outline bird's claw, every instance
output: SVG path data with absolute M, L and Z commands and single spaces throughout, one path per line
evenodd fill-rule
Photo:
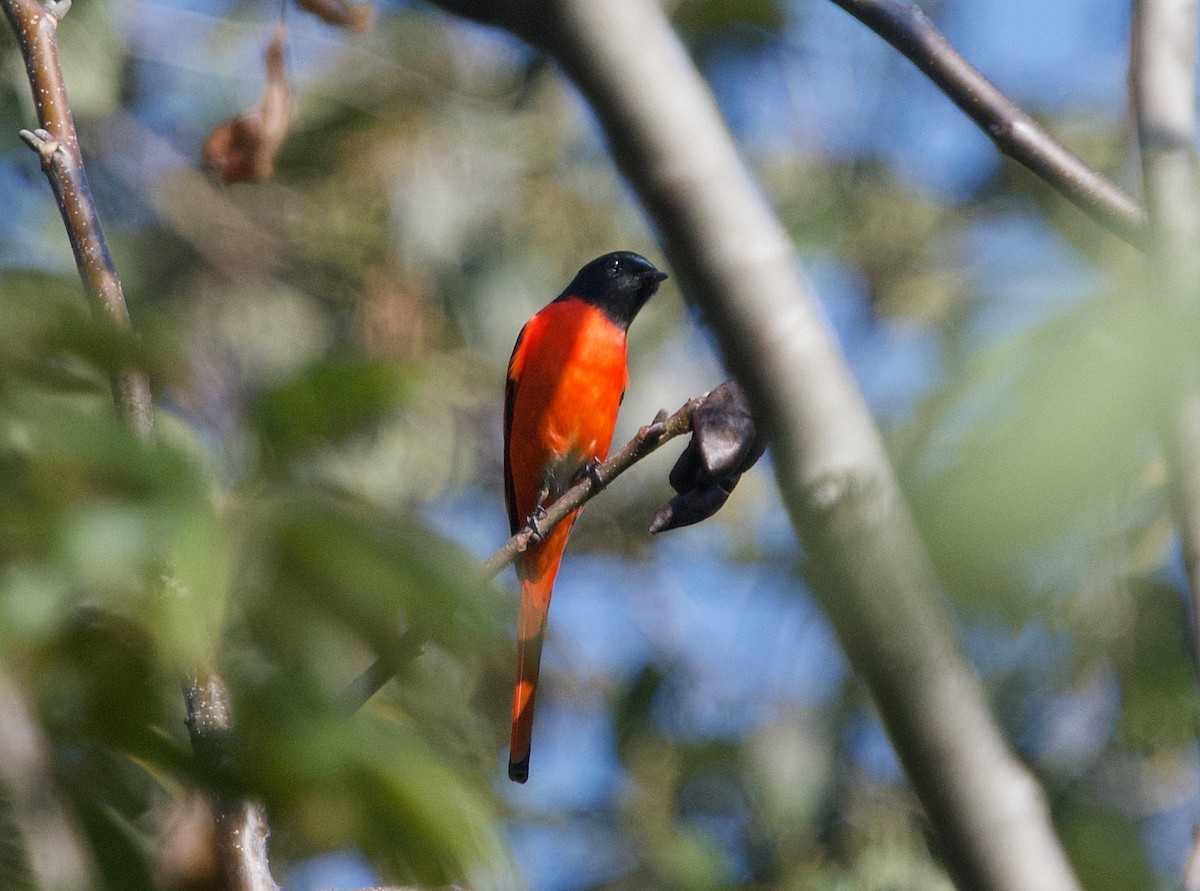
M 598 490 L 606 489 L 606 483 L 602 477 L 601 472 L 601 462 L 598 457 L 593 457 L 584 467 L 584 472 L 591 481 L 594 487 Z
M 546 510 L 540 503 L 526 521 L 526 525 L 530 533 L 529 539 L 531 543 L 538 543 L 544 540 L 545 535 L 541 528 L 541 521 L 545 519 L 546 515 Z

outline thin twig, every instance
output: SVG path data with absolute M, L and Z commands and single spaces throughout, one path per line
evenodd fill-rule
M 632 466 L 672 439 L 690 431 L 693 414 L 706 398 L 706 394 L 690 400 L 668 417 L 664 411 L 650 424 L 639 429 L 633 438 L 599 467 L 594 479 L 590 474 L 576 484 L 550 505 L 538 520 L 538 531 L 527 525 L 512 536 L 483 563 L 485 578 L 492 578 L 510 564 L 534 542 L 538 534 L 544 536 L 575 511 L 580 508 Z M 400 669 L 419 654 L 425 636 L 418 629 L 410 628 L 400 637 L 342 692 L 339 703 L 346 714 L 355 712 L 374 696 Z
M 667 417 L 664 412 L 649 425 L 643 426 L 629 442 L 599 467 L 595 480 L 589 475 L 567 491 L 546 509 L 544 517 L 539 517 L 538 526 L 543 537 L 570 514 L 581 507 L 628 469 L 668 441 L 691 430 L 692 415 L 706 397 L 702 396 L 690 400 L 673 414 Z M 497 574 L 525 551 L 538 534 L 528 525 L 514 535 L 482 565 L 488 578 Z
M 61 70 L 56 38 L 58 24 L 71 7 L 70 0 L 59 0 L 42 5 L 35 0 L 0 0 L 22 52 L 40 126 L 34 131 L 21 131 L 21 138 L 37 152 L 60 209 L 84 289 L 95 314 L 119 330 L 128 330 L 130 322 L 123 291 L 107 246 L 86 173 Z M 112 374 L 113 399 L 120 413 L 139 436 L 146 440 L 153 430 L 153 411 L 149 381 L 144 373 L 130 364 Z
M 1030 170 L 1108 230 L 1144 252 L 1150 246 L 1146 214 L 1136 201 L 1056 140 L 1029 115 L 991 83 L 948 42 L 919 7 L 896 0 L 833 0 L 837 5 L 858 19 L 914 63 L 993 140 L 999 150 Z

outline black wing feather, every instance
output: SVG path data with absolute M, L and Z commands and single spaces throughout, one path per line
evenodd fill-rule
M 524 519 L 518 516 L 514 480 L 513 482 L 510 459 L 510 445 L 513 417 L 513 410 L 518 382 L 511 374 L 512 360 L 520 349 L 525 335 L 525 330 L 523 327 L 515 344 L 509 364 L 509 372 L 506 378 L 503 430 L 504 440 L 503 468 L 506 506 L 510 524 L 510 534 L 515 534 L 525 525 Z

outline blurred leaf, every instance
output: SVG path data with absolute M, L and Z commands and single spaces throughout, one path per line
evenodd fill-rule
M 157 886 L 152 878 L 151 852 L 148 840 L 140 835 L 125 819 L 101 803 L 91 802 L 80 807 L 81 821 L 97 861 L 105 888 L 115 891 L 157 891 Z
M 260 544 L 269 562 L 260 601 L 255 604 L 255 617 L 262 622 L 262 631 L 280 641 L 285 628 L 298 635 L 293 643 L 301 654 L 308 643 L 308 627 L 331 621 L 348 628 L 375 649 L 386 647 L 401 628 L 417 627 L 433 641 L 456 649 L 494 631 L 500 599 L 493 597 L 475 559 L 423 525 L 384 512 L 366 501 L 316 489 L 309 494 L 283 498 L 256 521 L 268 524 Z M 275 607 L 288 603 L 288 613 L 280 614 Z
M 1128 660 L 1122 671 L 1121 727 L 1134 751 L 1150 752 L 1190 744 L 1195 738 L 1200 705 L 1197 701 L 1194 658 L 1188 632 L 1189 622 L 1188 608 L 1177 592 L 1162 584 L 1150 584 L 1143 587 L 1137 598 L 1133 632 L 1129 640 Z
M 1156 886 L 1156 879 L 1139 842 L 1136 831 L 1120 814 L 1097 807 L 1083 806 L 1073 813 L 1062 830 L 1064 844 L 1082 886 L 1095 891 L 1117 891 L 1132 888 L 1148 888 Z
M 280 464 L 310 455 L 317 450 L 369 429 L 404 400 L 408 388 L 405 376 L 395 366 L 384 363 L 318 363 L 262 397 L 257 404 L 255 411 L 267 454 Z
M 684 0 L 675 10 L 672 16 L 674 23 L 681 31 L 691 34 L 701 34 L 718 32 L 731 24 L 748 25 L 772 32 L 781 30 L 784 20 L 784 11 L 778 0 L 745 0 L 741 3 L 728 0 Z
M 1153 324 L 1125 300 L 1090 302 L 1050 324 L 1030 330 L 997 346 L 973 364 L 969 376 L 933 399 L 916 423 L 923 437 L 910 445 L 899 466 L 907 470 L 906 485 L 944 579 L 953 589 L 998 605 L 1011 597 L 1006 592 L 1022 588 L 1037 556 L 1070 532 L 1080 517 L 1089 514 L 1097 523 L 1105 517 L 1097 508 L 1134 491 L 1147 459 L 1141 444 L 1151 424 L 1154 399 L 1146 399 L 1149 357 L 1154 354 Z
M 502 862 L 501 846 L 493 828 L 493 805 L 485 788 L 421 741 L 419 729 L 410 724 L 387 722 L 365 713 L 351 720 L 322 711 L 291 681 L 279 677 L 251 693 L 244 687 L 238 706 L 241 749 L 253 789 L 263 794 L 272 815 L 296 825 L 310 850 L 320 851 L 355 845 L 361 848 L 397 879 L 425 883 L 463 882 L 479 871 Z

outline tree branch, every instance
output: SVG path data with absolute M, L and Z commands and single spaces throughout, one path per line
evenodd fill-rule
M 790 239 L 743 165 L 712 97 L 657 3 L 640 0 L 502 0 L 493 4 L 453 0 L 453 6 L 497 19 L 555 57 L 591 104 L 615 159 L 645 206 L 685 293 L 701 307 L 772 446 L 778 484 L 806 554 L 812 586 L 836 628 L 851 663 L 870 689 L 886 729 L 939 837 L 945 862 L 963 887 L 1009 891 L 1065 891 L 1079 887 L 1052 829 L 1042 791 L 1009 750 L 990 715 L 979 680 L 955 646 L 953 628 L 929 561 L 897 485 L 877 430 L 815 299 L 807 289 Z
M 546 535 L 570 514 L 584 505 L 631 467 L 670 440 L 691 430 L 693 412 L 705 401 L 707 394 L 690 400 L 669 417 L 664 411 L 650 424 L 639 429 L 633 438 L 598 468 L 595 480 L 590 475 L 573 486 L 548 507 L 537 523 L 542 536 Z M 341 693 L 340 700 L 341 709 L 348 714 L 355 712 L 374 696 L 401 668 L 420 653 L 426 635 L 419 629 L 409 628 Z M 511 537 L 483 563 L 485 578 L 492 578 L 511 563 L 533 543 L 536 533 L 528 525 Z
M 1200 282 L 1198 181 L 1194 137 L 1196 123 L 1194 70 L 1195 60 L 1196 10 L 1192 0 L 1139 0 L 1135 4 L 1131 35 L 1130 83 L 1140 145 L 1145 195 L 1154 237 L 1148 272 L 1169 339 L 1168 361 L 1159 364 L 1165 390 L 1175 398 L 1167 400 L 1162 437 L 1171 469 L 1170 497 L 1193 600 L 1200 591 L 1200 370 L 1190 358 L 1196 333 L 1194 288 Z M 1192 637 L 1200 666 L 1200 611 L 1193 608 Z
M 918 7 L 895 0 L 832 0 L 836 4 L 867 26 L 909 59 L 990 137 L 999 150 L 1030 170 L 1108 230 L 1143 251 L 1150 247 L 1147 217 L 1136 201 L 1070 151 L 989 81 L 958 53 Z
M 1193 358 L 1198 332 L 1195 289 L 1200 282 L 1200 207 L 1195 140 L 1196 115 L 1195 52 L 1197 21 L 1193 0 L 1136 0 L 1131 31 L 1130 85 L 1140 145 L 1145 197 L 1153 239 L 1147 273 L 1164 325 L 1163 357 L 1155 369 L 1161 380 L 1160 392 L 1168 394 L 1160 421 L 1161 439 L 1169 470 L 1168 497 L 1181 548 L 1192 604 L 1191 640 L 1195 665 L 1200 667 L 1200 370 Z M 1200 838 L 1197 834 L 1184 879 L 1189 888 L 1195 885 Z
M 58 23 L 70 9 L 71 0 L 53 0 L 44 6 L 35 0 L 0 0 L 23 55 L 40 127 L 33 131 L 21 131 L 22 139 L 38 153 L 60 210 L 86 295 L 95 314 L 117 329 L 128 330 L 130 322 L 123 291 L 108 249 L 85 170 L 59 60 L 56 37 Z M 148 439 L 154 426 L 150 384 L 144 372 L 130 365 L 122 368 L 112 376 L 113 399 L 121 415 L 140 437 Z
M 669 417 L 664 411 L 651 424 L 641 427 L 630 441 L 600 466 L 595 479 L 589 477 L 576 484 L 549 506 L 538 524 L 542 535 L 546 535 L 571 513 L 584 505 L 628 469 L 670 440 L 691 430 L 693 412 L 704 402 L 705 395 L 690 400 Z M 497 574 L 526 550 L 535 537 L 534 530 L 527 526 L 513 536 L 484 563 L 484 570 L 489 578 Z
M 224 878 L 223 887 L 229 891 L 280 891 L 271 874 L 267 855 L 268 823 L 265 810 L 260 802 L 247 798 L 233 787 L 233 765 L 235 761 L 235 731 L 229 694 L 222 679 L 215 673 L 188 677 L 183 687 L 187 716 L 187 724 L 199 766 L 218 786 L 214 806 L 216 859 Z
M 108 249 L 83 162 L 58 55 L 57 25 L 70 9 L 71 0 L 51 0 L 44 6 L 35 0 L 0 0 L 24 57 L 40 128 L 20 133 L 24 141 L 38 153 L 60 210 L 86 295 L 96 315 L 119 330 L 128 330 L 131 324 L 121 284 Z M 232 795 L 215 795 L 218 855 L 227 874 L 229 891 L 277 891 L 266 858 L 267 823 L 260 804 Z M 228 757 L 234 732 L 227 692 L 219 676 L 211 673 L 187 680 L 184 686 L 190 736 L 199 761 L 209 766 Z M 112 378 L 113 399 L 119 414 L 144 442 L 153 438 L 153 406 L 148 377 L 131 363 L 121 368 Z

